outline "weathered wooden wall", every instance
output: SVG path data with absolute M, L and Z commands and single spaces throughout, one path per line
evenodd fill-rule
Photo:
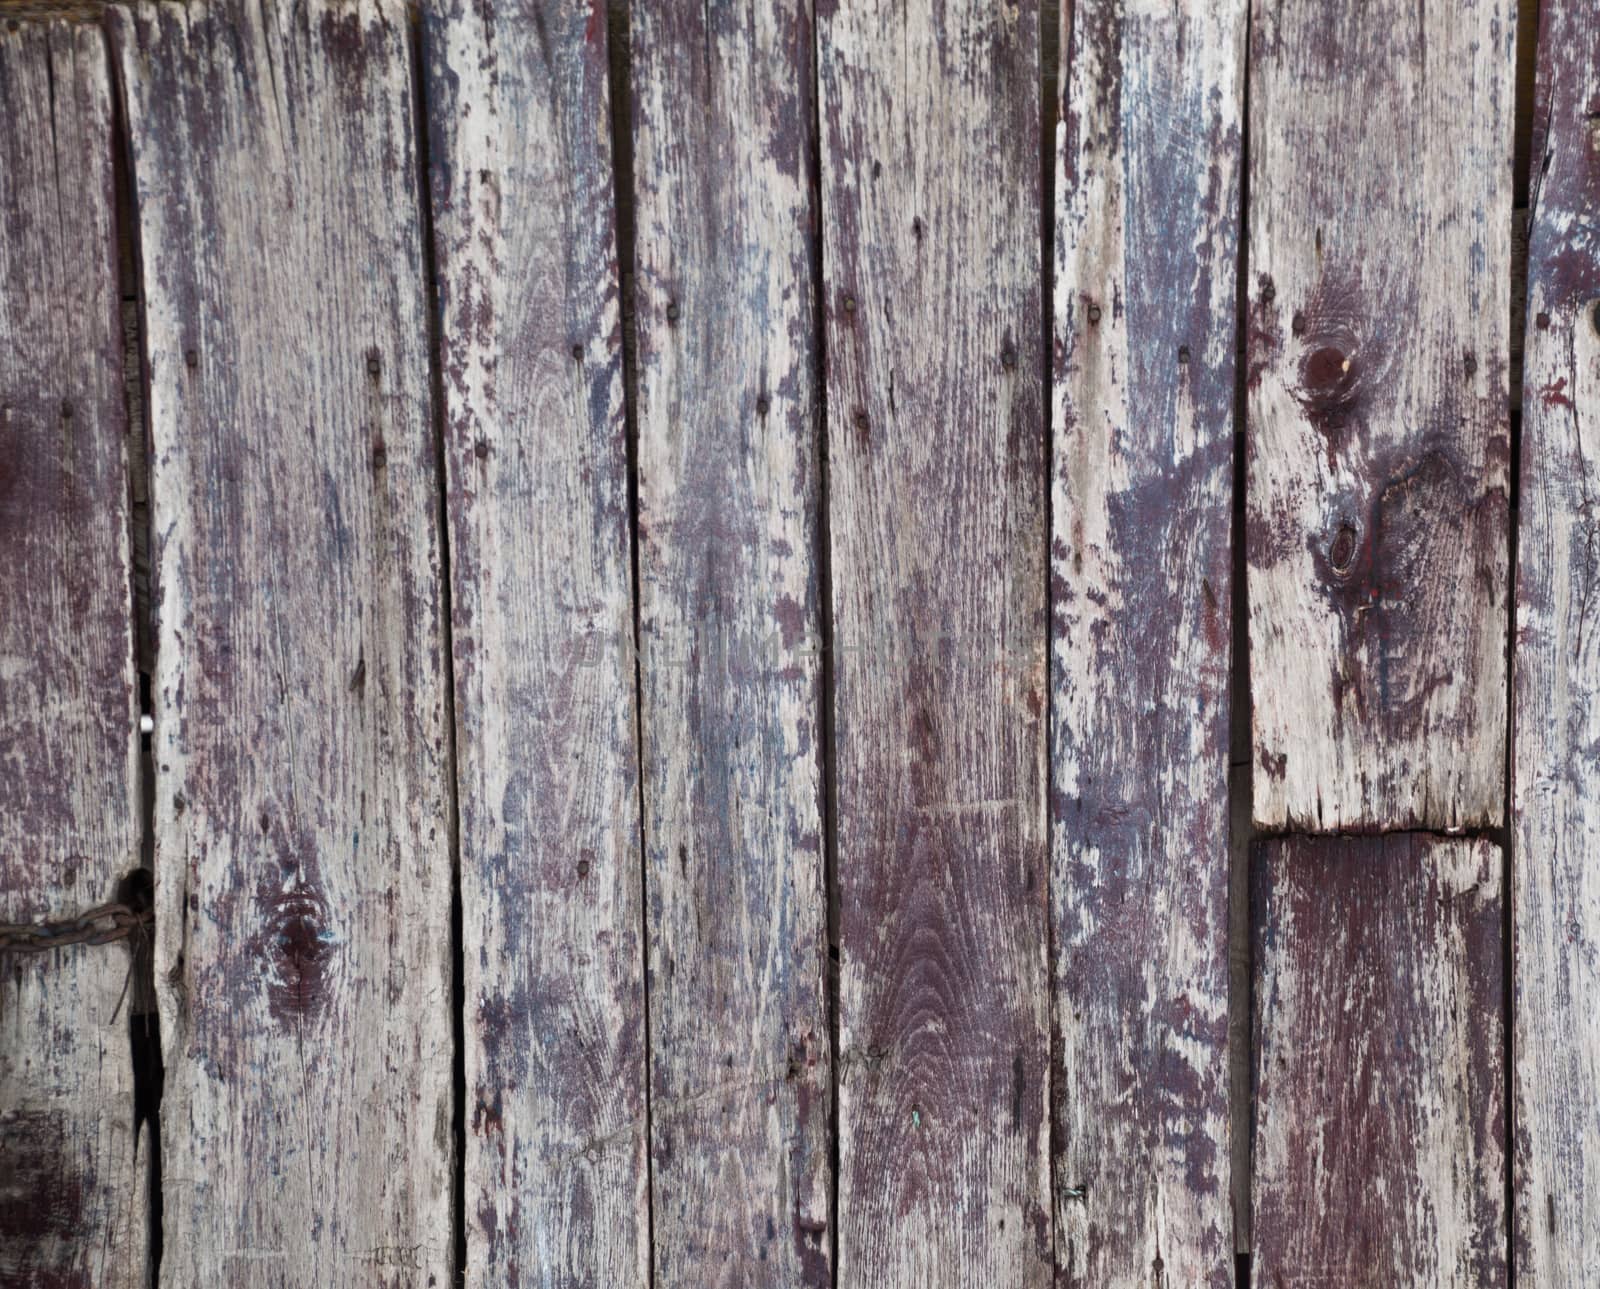
M 39 22 L 0 29 L 0 426 L 0 923 L 66 918 L 119 896 L 119 881 L 140 863 L 138 720 L 131 625 L 126 417 L 114 222 L 112 92 L 103 36 L 95 27 Z M 145 1284 L 147 1230 L 143 1168 L 152 1144 L 135 1127 L 127 1000 L 129 950 L 79 944 L 32 956 L 0 956 L 0 1285 L 121 1286 Z
M 842 1285 L 1048 1284 L 1053 1256 L 1049 1185 L 1046 763 L 1046 538 L 1036 5 L 944 0 L 912 5 L 826 1 L 818 7 L 823 243 L 839 907 L 839 1281 Z
M 431 368 L 407 15 L 399 3 L 213 3 L 118 8 L 111 19 L 125 99 L 144 305 L 158 646 L 154 691 L 156 964 L 165 1058 L 163 1282 L 170 1284 L 286 1285 L 366 1281 L 394 1285 L 453 1279 L 449 765 Z
M 1264 1285 L 1370 1285 L 1487 1289 L 1507 1284 L 1504 1025 L 1501 854 L 1492 843 L 1392 833 L 1384 837 L 1291 839 L 1264 843 L 1257 853 L 1254 881 L 1255 1041 L 1253 1276 Z
M 443 3 L 428 7 L 423 30 L 438 278 L 444 460 L 448 482 L 461 870 L 465 1144 L 463 1205 L 467 1284 L 646 1284 L 650 1259 L 638 782 L 627 471 L 604 23 L 594 13 Z
M 831 1284 L 830 1042 L 822 776 L 818 348 L 814 246 L 812 18 L 809 0 L 738 7 L 675 2 L 635 6 L 631 28 L 640 666 L 645 860 L 651 977 L 651 1100 L 655 1274 L 660 1284 Z
M 1088 1286 L 1157 1282 L 1216 1287 L 1233 1283 L 1228 1108 L 1228 794 L 1235 277 L 1238 242 L 1245 4 L 1127 13 L 1118 2 L 1067 5 L 1056 236 L 1052 545 L 1052 874 L 1056 1039 L 1062 1059 L 1051 1091 L 1059 1137 L 1054 1176 L 1058 1283 Z M 1173 138 L 1172 119 L 1193 127 Z
M 1496 827 L 1504 814 L 1509 443 L 1508 404 L 1515 5 L 1506 0 L 1429 7 L 1388 0 L 1366 8 L 1306 3 L 1255 7 L 1250 50 L 1251 149 L 1247 308 L 1247 527 L 1256 822 L 1307 830 Z
M 127 945 L 0 959 L 0 1282 L 138 1285 L 156 1232 L 163 1284 L 1232 1285 L 1243 1268 L 1256 1284 L 1479 1284 L 1581 1282 L 1595 1256 L 1600 1190 L 1588 1177 L 1600 1047 L 1588 1018 L 1591 566 L 1585 381 L 1600 376 L 1599 271 L 1590 233 L 1600 2 L 1546 8 L 1534 142 L 1513 152 L 1511 117 L 1533 52 L 1528 0 L 1368 7 L 1091 0 L 768 0 L 745 6 L 611 0 L 217 0 L 28 4 L 0 14 L 0 916 L 34 920 L 99 903 L 154 849 L 167 1156 L 153 1197 L 134 1147 L 156 1084 L 133 1071 L 118 1005 Z M 1513 155 L 1533 174 L 1521 538 L 1515 517 Z M 115 250 L 121 231 L 141 387 L 126 401 Z M 141 774 L 135 668 L 150 668 L 155 735 Z M 148 542 L 154 640 L 140 641 L 136 557 Z M 1517 718 L 1507 816 L 1507 693 Z
M 1600 1025 L 1594 1002 L 1600 989 L 1600 878 L 1593 852 L 1600 825 L 1600 625 L 1594 593 L 1600 575 L 1594 464 L 1600 449 L 1600 230 L 1594 219 L 1600 207 L 1600 9 L 1548 4 L 1540 34 L 1532 180 L 1517 572 L 1513 790 L 1515 1031 L 1514 1143 L 1516 1257 L 1519 1277 L 1534 1285 L 1583 1283 L 1600 1263 Z

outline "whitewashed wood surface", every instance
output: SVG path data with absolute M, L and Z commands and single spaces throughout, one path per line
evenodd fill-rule
M 1600 1263 L 1600 961 L 1600 873 L 1594 861 L 1600 818 L 1600 555 L 1595 460 L 1600 451 L 1600 229 L 1600 157 L 1595 130 L 1600 91 L 1600 14 L 1591 6 L 1546 5 L 1539 41 L 1531 206 L 1514 674 L 1513 869 L 1515 1016 L 1514 1146 L 1516 1261 L 1519 1284 L 1585 1284 Z
M 111 81 L 102 34 L 96 27 L 40 21 L 0 27 L 0 550 L 0 923 L 61 919 L 119 897 L 119 880 L 140 864 L 138 701 L 134 677 L 125 410 L 114 219 Z M 145 1284 L 147 1134 L 136 1134 L 129 1036 L 129 945 L 71 946 L 35 956 L 0 956 L 0 1284 L 132 1287 Z
M 1237 263 L 1246 4 L 1174 7 L 1082 0 L 1067 12 L 1067 68 L 1057 145 L 1052 582 L 1052 895 L 1055 1025 L 1062 1060 L 1054 1095 L 1058 1149 L 1054 1164 L 1057 1283 L 1082 1287 L 1152 1283 L 1233 1285 L 1228 1110 L 1228 797 L 1235 271 Z
M 156 967 L 165 1061 L 163 1285 L 449 1284 L 453 1276 L 450 914 L 450 800 L 436 468 L 408 18 L 401 3 L 228 3 L 142 4 L 110 13 L 128 124 L 148 356 L 157 660 L 154 688 Z
M 1251 30 L 1246 469 L 1255 820 L 1266 828 L 1310 830 L 1493 827 L 1504 821 L 1509 462 L 1508 394 L 1514 57 L 1517 26 L 1514 0 L 1473 0 L 1437 7 L 1388 0 L 1374 5 L 1257 5 Z
M 445 458 L 448 478 L 464 955 L 466 1283 L 645 1286 L 649 1276 L 645 1007 L 627 467 L 604 17 L 597 7 L 440 2 L 425 10 L 425 59 L 439 289 Z
M 655 1277 L 660 1285 L 831 1284 L 830 1047 L 822 766 L 819 459 L 820 405 L 814 240 L 812 23 L 809 0 L 739 7 L 672 1 L 633 7 L 631 69 L 636 291 L 641 728 L 649 940 Z

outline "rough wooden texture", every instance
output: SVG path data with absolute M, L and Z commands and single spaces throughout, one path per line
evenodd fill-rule
M 1244 0 L 1180 9 L 1102 0 L 1069 5 L 1068 67 L 1059 137 L 1054 328 L 1054 499 L 1052 509 L 1052 893 L 1058 1074 L 1052 1081 L 1056 1122 L 1055 1200 L 1057 1284 L 1232 1286 L 1228 1104 L 1228 769 L 1235 298 L 1246 6 Z
M 830 1285 L 829 1036 L 826 989 L 827 923 L 821 788 L 817 340 L 815 327 L 812 26 L 809 0 L 732 7 L 676 0 L 634 6 L 632 29 L 638 364 L 639 567 L 643 794 L 648 887 L 655 1271 L 660 1285 Z
M 1252 31 L 1248 321 L 1248 562 L 1255 742 L 1254 817 L 1265 826 L 1321 830 L 1496 825 L 1503 819 L 1507 624 L 1508 352 L 1515 12 L 1513 0 L 1467 0 L 1456 6 L 1386 0 L 1374 5 L 1258 4 Z
M 1252 1283 L 1269 1286 L 1378 1285 L 1400 1289 L 1486 1289 L 1507 1284 L 1506 1248 L 1501 851 L 1488 841 L 1445 840 L 1416 833 L 1380 837 L 1273 840 L 1257 847 L 1254 880 L 1256 1109 Z
M 472 1285 L 644 1285 L 648 1279 L 644 976 L 628 492 L 604 14 L 600 5 L 450 2 L 426 10 L 424 39 L 439 289 L 452 590 L 465 986 L 467 1284 Z
M 1600 599 L 1600 516 L 1593 501 L 1600 492 L 1600 337 L 1594 303 L 1600 295 L 1600 137 L 1600 13 L 1592 5 L 1546 4 L 1539 44 L 1533 163 L 1517 582 L 1513 790 L 1515 994 L 1515 1227 L 1518 1282 L 1540 1286 L 1588 1283 L 1600 1262 L 1600 1021 L 1595 1003 L 1600 994 L 1600 872 L 1594 857 L 1600 822 Z
M 449 912 L 451 857 L 437 481 L 407 16 L 399 3 L 146 3 L 111 13 L 131 138 L 149 368 L 158 653 L 155 693 L 157 968 L 166 1072 L 164 1107 L 165 1284 L 449 1286 L 452 1274 Z
M 818 5 L 837 785 L 840 980 L 839 1275 L 841 1286 L 1045 1285 L 1053 1274 L 1048 1144 L 1047 836 L 1045 810 L 1046 564 L 1036 5 L 966 0 L 824 0 Z
M 98 28 L 21 23 L 0 29 L 0 425 L 0 724 L 0 922 L 66 917 L 118 896 L 118 880 L 139 864 L 138 709 L 134 680 L 124 401 L 114 233 L 110 75 L 104 43 Z M 127 1007 L 117 1012 L 130 965 L 127 946 L 76 946 L 35 957 L 0 956 L 0 1284 L 84 1289 L 143 1285 L 146 1250 L 144 1163 L 149 1146 L 135 1137 Z

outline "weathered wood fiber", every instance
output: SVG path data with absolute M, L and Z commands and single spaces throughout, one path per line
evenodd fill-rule
M 1469 0 L 1450 6 L 1386 0 L 1374 5 L 1258 4 L 1252 31 L 1248 321 L 1247 536 L 1255 743 L 1254 816 L 1262 825 L 1317 830 L 1495 825 L 1503 818 L 1507 615 L 1508 351 L 1515 15 L 1513 0 Z
M 1393 834 L 1363 838 L 1301 838 L 1261 843 L 1255 854 L 1253 932 L 1256 967 L 1253 1283 L 1270 1286 L 1323 1285 L 1487 1289 L 1507 1283 L 1506 1248 L 1501 851 L 1490 842 Z
M 1053 1274 L 1048 1145 L 1047 831 L 1045 814 L 1046 602 L 1037 8 L 1032 1 L 998 6 L 983 0 L 824 0 L 818 6 L 837 793 L 840 982 L 839 1281 L 842 1286 L 1045 1285 Z
M 126 451 L 112 175 L 113 138 L 109 67 L 102 34 L 94 27 L 8 22 L 0 26 L 0 450 L 0 874 L 0 922 L 63 918 L 119 896 L 118 881 L 139 864 L 138 705 L 133 672 Z M 127 1007 L 117 1011 L 130 966 L 128 945 L 74 946 L 39 956 L 0 956 L 0 1284 L 84 1289 L 143 1285 L 146 1271 L 145 1170 L 149 1141 L 136 1140 Z
M 163 1282 L 172 1285 L 448 1284 L 452 1282 L 449 776 L 436 467 L 407 17 L 400 3 L 145 3 L 111 13 L 130 132 L 147 336 L 158 657 L 155 684 L 157 974 L 165 1057 Z
M 639 559 L 643 795 L 648 887 L 655 1275 L 660 1285 L 830 1285 L 828 956 L 821 785 L 818 458 L 820 404 L 815 323 L 812 28 L 810 0 L 741 7 L 676 0 L 634 6 L 631 28 L 637 284 Z
M 600 5 L 451 2 L 426 9 L 424 39 L 440 307 L 451 558 L 465 980 L 467 1282 L 471 1285 L 640 1285 L 649 1281 L 645 996 L 627 466 L 604 13 Z
M 1062 99 L 1056 230 L 1052 583 L 1052 883 L 1059 1074 L 1051 1081 L 1056 1122 L 1055 1200 L 1057 1284 L 1232 1286 L 1228 1092 L 1229 677 L 1235 306 L 1246 4 L 1241 0 L 1183 10 L 1109 0 L 1080 0 L 1067 14 L 1068 77 Z
M 1594 307 L 1600 292 L 1600 156 L 1600 14 L 1593 6 L 1546 4 L 1542 8 L 1534 137 L 1517 575 L 1513 789 L 1515 994 L 1514 1138 L 1516 1265 L 1519 1283 L 1543 1286 L 1588 1283 L 1600 1262 L 1600 1098 L 1600 963 L 1593 949 L 1600 932 L 1600 875 L 1593 850 L 1600 827 L 1600 605 L 1594 594 L 1600 573 L 1595 459 L 1600 452 L 1600 327 Z

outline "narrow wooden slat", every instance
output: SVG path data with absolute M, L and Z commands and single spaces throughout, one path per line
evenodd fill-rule
M 1520 1284 L 1579 1284 L 1591 1281 L 1600 1262 L 1600 1022 L 1594 1001 L 1600 996 L 1600 876 L 1593 851 L 1600 828 L 1600 600 L 1594 595 L 1600 568 L 1594 500 L 1600 493 L 1600 319 L 1594 304 L 1600 296 L 1600 154 L 1600 13 L 1594 6 L 1545 3 L 1539 43 L 1534 133 L 1518 545 L 1513 781 L 1515 997 L 1515 1191 L 1516 1269 Z
M 1393 833 L 1382 837 L 1294 839 L 1259 844 L 1253 878 L 1255 974 L 1254 1283 L 1265 1285 L 1376 1285 L 1438 1289 L 1487 1289 L 1507 1283 L 1506 1249 L 1501 852 L 1490 842 Z
M 112 13 L 131 140 L 149 367 L 155 601 L 159 615 L 155 692 L 157 971 L 166 1072 L 163 1110 L 164 1284 L 451 1284 L 450 801 L 436 472 L 406 10 L 398 3 L 216 3 L 147 3 Z
M 643 798 L 648 879 L 655 1272 L 660 1285 L 830 1284 L 829 1029 L 826 998 L 827 924 L 821 793 L 817 336 L 815 331 L 812 29 L 810 0 L 738 7 L 672 0 L 634 6 L 631 30 L 637 286 L 639 548 Z
M 640 845 L 627 471 L 604 13 L 599 5 L 448 2 L 425 9 L 425 59 L 440 307 L 453 614 L 465 982 L 467 1284 L 472 1285 L 646 1285 L 649 1254 Z
M 1058 1149 L 1054 1176 L 1058 1285 L 1232 1285 L 1228 1091 L 1229 680 L 1235 305 L 1246 2 L 1175 8 L 1083 0 L 1067 7 L 1068 80 L 1063 93 L 1056 226 L 1052 648 L 1052 893 L 1060 1078 L 1052 1083 Z
M 1048 1144 L 1047 834 L 1045 813 L 1046 603 L 1037 5 L 972 0 L 826 0 L 818 5 L 833 612 L 840 958 L 839 1283 L 844 1286 L 1046 1285 L 1053 1274 Z
M 8 22 L 0 36 L 0 606 L 0 922 L 63 918 L 119 896 L 118 880 L 139 864 L 138 707 L 134 681 L 126 449 L 113 196 L 110 75 L 103 38 L 96 27 Z M 127 945 L 79 946 L 34 957 L 0 956 L 0 1284 L 130 1288 L 145 1283 L 145 1166 L 150 1143 L 136 1138 L 126 1002 L 118 1009 L 130 965 Z
M 1248 322 L 1248 549 L 1256 820 L 1266 826 L 1319 830 L 1494 825 L 1503 818 L 1507 623 L 1508 352 L 1515 18 L 1514 0 L 1469 0 L 1450 6 L 1391 0 L 1360 6 L 1258 3 L 1252 30 Z

